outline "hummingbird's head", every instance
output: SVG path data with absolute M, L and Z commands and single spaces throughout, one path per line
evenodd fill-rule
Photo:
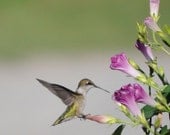
M 95 85 L 91 80 L 87 79 L 83 79 L 79 82 L 78 87 L 79 88 L 81 88 L 89 90 L 90 89 L 94 87 L 95 87 Z
M 102 88 L 101 88 L 94 83 L 94 82 L 89 79 L 85 78 L 86 79 L 83 79 L 79 82 L 77 90 L 79 93 L 85 93 L 83 92 L 87 93 L 91 88 L 97 88 L 105 91 L 106 92 L 110 93 L 110 92 Z

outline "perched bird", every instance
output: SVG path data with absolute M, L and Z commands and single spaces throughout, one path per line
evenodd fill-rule
M 93 83 L 91 80 L 87 79 L 82 79 L 79 83 L 77 88 L 75 92 L 63 86 L 56 84 L 50 83 L 40 79 L 36 79 L 44 86 L 55 95 L 59 97 L 67 107 L 65 111 L 52 125 L 53 126 L 54 126 L 61 123 L 72 119 L 76 117 L 81 118 L 85 118 L 86 115 L 83 114 L 83 112 L 85 105 L 86 95 L 88 91 L 92 88 L 98 88 L 105 91 L 109 93 L 110 92 L 106 90 L 101 88 Z

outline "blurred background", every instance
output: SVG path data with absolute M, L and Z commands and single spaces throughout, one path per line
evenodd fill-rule
M 89 134 L 110 135 L 117 126 L 100 125 L 94 122 L 76 119 L 72 121 L 64 123 L 55 127 L 50 126 L 65 109 L 65 105 L 56 97 L 39 84 L 34 78 L 38 78 L 64 85 L 66 87 L 75 90 L 80 79 L 86 77 L 91 79 L 98 85 L 113 92 L 118 89 L 123 85 L 130 82 L 134 82 L 134 80 L 119 72 L 111 71 L 109 68 L 111 56 L 120 52 L 126 52 L 127 55 L 132 58 L 147 69 L 144 64 L 145 60 L 137 51 L 134 46 L 137 35 L 136 26 L 136 22 L 142 22 L 145 17 L 149 16 L 149 2 L 140 0 L 136 1 L 131 0 L 127 1 L 121 0 L 109 0 L 105 1 L 101 0 L 27 0 L 0 0 L 0 79 L 1 83 L 0 88 L 0 105 L 1 109 L 0 122 L 0 134 L 9 135 L 48 135 L 65 134 L 84 135 Z M 88 97 L 87 105 L 85 109 L 85 113 L 98 114 L 110 114 L 119 117 L 123 117 L 116 106 L 111 100 L 111 96 L 95 89 L 88 93 Z M 166 24 L 170 24 L 169 13 L 170 0 L 161 1 L 160 10 L 161 19 L 160 20 L 160 25 Z M 141 129 L 128 127 L 123 131 L 126 135 L 142 134 Z M 161 64 L 169 68 L 169 63 L 167 63 L 168 57 L 157 52 Z M 170 72 L 167 68 L 165 70 L 167 74 Z

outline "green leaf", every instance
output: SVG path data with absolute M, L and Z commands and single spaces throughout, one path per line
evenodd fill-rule
M 162 92 L 163 95 L 166 99 L 168 104 L 169 102 L 170 104 L 170 85 L 167 86 L 167 88 L 166 86 Z
M 170 35 L 170 26 L 166 25 L 164 25 L 163 29 L 166 33 Z
M 163 135 L 170 135 L 170 129 L 167 128 L 167 124 L 166 126 L 162 127 L 160 131 L 160 134 Z
M 146 26 L 143 24 L 141 24 L 137 23 L 138 33 L 138 38 L 141 42 L 145 43 L 149 42 L 147 40 L 147 35 Z
M 150 118 L 158 113 L 158 110 L 157 109 L 152 107 L 148 105 L 144 106 L 142 109 L 142 113 L 143 111 L 146 119 L 150 119 Z
M 142 113 L 143 111 L 146 119 L 149 119 L 153 116 L 159 113 L 160 111 L 155 108 L 148 105 L 145 106 L 141 109 Z M 170 104 L 170 85 L 167 85 L 162 91 L 162 95 L 166 98 L 168 104 L 169 102 Z
M 122 132 L 125 127 L 125 125 L 121 125 L 111 134 L 114 135 L 121 135 Z

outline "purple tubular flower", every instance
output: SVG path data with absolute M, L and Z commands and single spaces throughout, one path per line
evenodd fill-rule
M 143 103 L 151 106 L 155 106 L 156 104 L 156 103 L 144 90 L 140 85 L 136 83 L 137 84 L 133 84 L 134 93 L 135 101 L 139 103 Z
M 130 83 L 129 85 L 128 85 L 123 87 L 121 87 L 121 89 L 116 91 L 112 96 L 112 99 L 119 103 L 124 105 L 125 106 L 131 111 L 133 115 L 138 116 L 142 115 L 141 114 L 141 112 L 137 105 L 135 101 L 134 93 L 133 89 L 130 88 L 133 88 Z
M 161 32 L 162 31 L 158 25 L 154 20 L 152 17 L 147 17 L 144 21 L 145 25 L 153 31 L 156 32 Z
M 150 61 L 154 60 L 154 55 L 153 57 L 152 51 L 150 47 L 150 46 L 147 45 L 143 43 L 138 39 L 139 40 L 137 40 L 135 45 L 138 50 L 141 51 L 141 52 L 145 57 L 148 61 Z
M 125 73 L 131 75 L 129 76 L 135 77 L 135 78 L 140 76 L 140 74 L 136 69 L 132 67 L 128 61 L 128 60 L 125 54 L 123 53 L 119 54 L 118 54 L 112 57 L 111 58 L 111 63 L 110 68 L 114 70 L 119 70 Z
M 142 103 L 152 106 L 156 106 L 156 102 L 149 96 L 139 84 L 135 83 L 136 84 L 130 84 L 120 87 L 122 88 L 118 90 L 112 95 L 112 99 L 121 104 L 127 107 L 132 113 L 133 114 L 136 116 L 140 116 L 141 114 L 140 110 L 137 105 L 137 103 Z
M 150 0 L 150 15 L 153 16 L 157 17 L 158 16 L 159 8 L 160 0 Z

